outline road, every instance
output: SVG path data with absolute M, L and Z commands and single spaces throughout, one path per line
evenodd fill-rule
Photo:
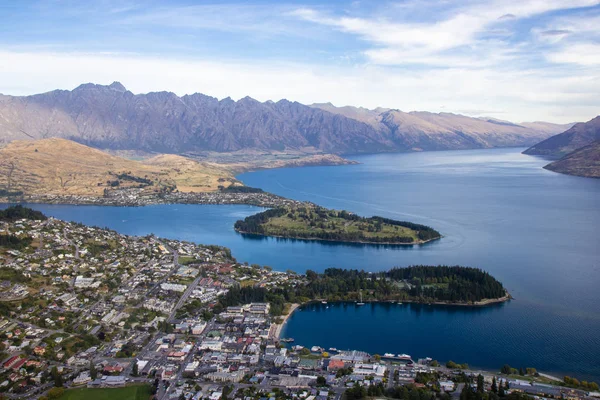
M 167 320 L 168 322 L 172 322 L 173 321 L 176 314 L 176 311 L 184 305 L 186 301 L 193 291 L 197 286 L 202 277 L 200 274 L 187 288 L 184 292 L 175 306 L 172 311 Z

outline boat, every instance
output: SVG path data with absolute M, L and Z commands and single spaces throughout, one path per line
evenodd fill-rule
M 328 349 L 330 350 L 328 351 L 333 352 L 338 352 L 338 349 L 334 347 L 332 347 Z
M 321 303 L 323 304 L 327 304 L 327 301 L 326 300 L 322 300 Z
M 399 354 L 398 357 L 399 359 L 404 360 L 412 361 L 411 356 L 406 354 Z
M 386 353 L 385 352 L 384 357 L 390 358 L 394 357 L 394 354 L 390 353 Z
M 293 338 L 283 338 L 279 340 L 282 342 L 287 343 L 291 343 L 295 341 Z
M 360 291 L 360 302 L 357 302 L 356 304 L 357 306 L 361 306 L 365 304 L 362 299 L 362 291 Z

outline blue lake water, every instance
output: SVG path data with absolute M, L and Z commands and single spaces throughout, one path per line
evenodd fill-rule
M 483 268 L 503 282 L 516 300 L 502 305 L 480 309 L 415 305 L 309 306 L 293 314 L 285 328 L 284 335 L 293 337 L 301 345 L 359 349 L 375 353 L 409 353 L 415 357 L 430 356 L 444 361 L 449 359 L 487 368 L 498 368 L 505 363 L 518 367 L 534 367 L 547 372 L 572 374 L 585 379 L 600 379 L 600 180 L 572 177 L 543 170 L 546 160 L 520 154 L 521 149 L 485 150 L 374 155 L 355 157 L 361 165 L 268 170 L 239 175 L 246 184 L 291 198 L 312 201 L 326 207 L 350 210 L 362 215 L 378 215 L 428 224 L 445 235 L 441 240 L 421 246 L 408 247 L 353 245 L 265 238 L 253 239 L 235 233 L 232 227 L 235 220 L 257 212 L 260 208 L 245 206 L 164 205 L 135 208 L 39 205 L 34 207 L 56 217 L 111 228 L 124 233 L 139 235 L 154 233 L 160 236 L 228 246 L 238 260 L 268 265 L 281 270 L 322 270 L 330 266 L 378 270 L 414 264 L 459 264 Z

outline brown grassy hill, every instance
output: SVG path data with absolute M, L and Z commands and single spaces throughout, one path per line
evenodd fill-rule
M 572 175 L 586 177 L 600 178 L 600 141 L 596 141 L 591 144 L 578 149 L 559 160 L 546 165 L 544 168 L 556 172 Z
M 224 167 L 213 163 L 199 162 L 186 157 L 172 154 L 162 154 L 143 161 L 143 164 L 154 168 L 158 168 L 168 173 L 169 177 L 175 184 L 180 192 L 203 192 L 216 190 L 220 186 L 229 186 L 235 181 L 229 171 Z
M 229 172 L 212 166 L 208 166 L 179 156 L 159 156 L 145 162 L 130 160 L 108 154 L 99 150 L 64 139 L 51 138 L 32 141 L 13 141 L 0 150 L 0 190 L 6 190 L 10 192 L 21 191 L 26 194 L 39 194 L 102 196 L 105 189 L 141 187 L 148 191 L 154 192 L 169 188 L 175 188 L 181 191 L 216 191 L 219 185 L 228 186 L 235 181 Z

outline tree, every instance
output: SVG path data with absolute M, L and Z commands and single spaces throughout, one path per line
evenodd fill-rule
M 138 376 L 139 372 L 138 369 L 138 365 L 137 360 L 134 360 L 133 363 L 131 375 L 134 376 Z
M 525 374 L 525 372 L 522 366 L 519 370 L 519 375 L 524 376 Z
M 506 374 L 507 375 L 511 374 L 511 370 L 512 370 L 511 366 L 507 364 L 506 364 L 502 367 L 501 372 L 502 374 Z
M 300 350 L 300 354 L 306 356 L 311 354 L 310 350 L 307 348 L 303 348 Z
M 480 374 L 477 377 L 477 392 L 482 393 L 485 391 L 484 381 L 484 377 Z
M 319 375 L 316 380 L 317 387 L 318 386 L 326 386 L 326 380 L 324 376 Z
M 56 366 L 54 366 L 51 371 L 51 374 L 54 381 L 55 387 L 59 388 L 63 386 L 62 376 L 60 374 Z
M 90 376 L 94 381 L 97 377 L 97 371 L 95 366 L 93 362 L 94 361 L 90 361 L 90 368 L 89 366 L 90 372 Z
M 376 362 L 380 362 L 381 360 L 381 356 L 379 354 L 375 354 L 374 357 L 373 357 Z
M 498 393 L 498 388 L 495 376 L 494 376 L 492 381 L 491 390 L 494 393 Z

